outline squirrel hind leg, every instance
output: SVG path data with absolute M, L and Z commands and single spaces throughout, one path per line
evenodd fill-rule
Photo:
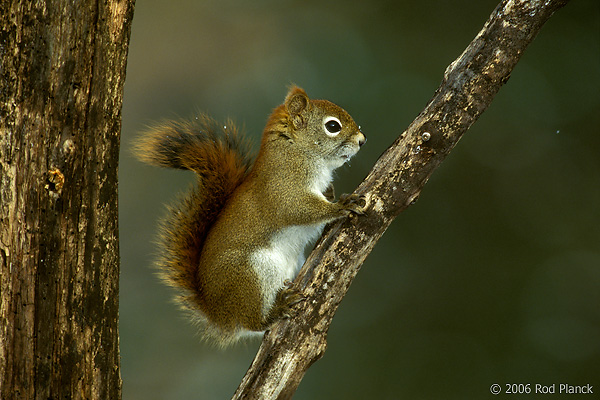
M 204 264 L 201 259 L 197 273 L 197 287 L 195 291 L 195 297 L 192 305 L 195 310 L 201 314 L 205 322 L 202 327 L 204 338 L 220 347 L 227 347 L 242 339 L 262 334 L 265 329 L 262 323 L 263 315 L 260 288 L 256 285 L 241 286 L 238 282 L 247 282 L 251 280 L 250 271 L 246 268 L 231 267 L 236 262 L 226 259 L 212 258 L 210 263 Z M 211 277 L 217 274 L 217 270 L 225 278 L 216 284 Z M 210 253 L 210 246 L 205 250 Z

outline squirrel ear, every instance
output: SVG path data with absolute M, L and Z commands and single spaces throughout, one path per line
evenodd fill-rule
M 304 90 L 294 85 L 290 89 L 286 97 L 285 101 L 285 105 L 287 110 L 292 116 L 301 114 L 308 106 L 309 102 L 309 98 Z

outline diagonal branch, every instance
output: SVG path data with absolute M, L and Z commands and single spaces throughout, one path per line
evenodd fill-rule
M 299 305 L 296 317 L 277 324 L 265 336 L 256 357 L 235 394 L 234 399 L 274 398 L 286 399 L 292 396 L 308 368 L 323 355 L 326 348 L 327 331 L 338 306 L 367 255 L 395 217 L 415 201 L 432 173 L 446 157 L 467 130 L 487 108 L 500 88 L 504 84 L 526 48 L 553 13 L 567 4 L 569 0 L 504 0 L 495 9 L 482 29 L 462 54 L 446 69 L 442 83 L 427 106 L 391 146 L 381 156 L 370 173 L 355 192 L 365 197 L 367 211 L 364 216 L 352 217 L 329 228 L 308 258 L 295 282 L 307 298 Z

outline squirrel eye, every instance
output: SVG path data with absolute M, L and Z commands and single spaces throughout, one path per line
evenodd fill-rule
M 341 123 L 337 118 L 333 117 L 327 117 L 324 122 L 325 132 L 328 136 L 336 136 L 340 132 L 342 128 Z

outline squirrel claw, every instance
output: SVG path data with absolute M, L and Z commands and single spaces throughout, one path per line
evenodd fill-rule
M 271 308 L 263 323 L 263 328 L 268 328 L 271 324 L 280 319 L 290 318 L 294 316 L 296 312 L 293 306 L 307 299 L 298 289 L 294 288 L 292 282 L 285 281 L 283 286 L 277 293 L 274 303 Z
M 277 295 L 276 303 L 279 303 L 281 311 L 281 317 L 286 318 L 292 317 L 295 313 L 292 308 L 295 305 L 307 299 L 299 290 L 293 287 L 293 283 L 289 281 L 284 282 L 285 287 L 280 290 Z
M 289 280 L 285 280 L 283 284 L 284 284 L 284 288 L 280 291 L 284 292 L 281 294 L 286 301 L 285 303 L 292 306 L 300 302 L 305 300 L 306 298 L 298 289 L 294 288 L 294 283 Z
M 298 290 L 290 286 L 290 287 L 281 290 L 280 294 L 285 305 L 290 306 L 290 307 L 302 301 L 306 300 L 306 297 Z
M 356 194 L 344 194 L 340 196 L 339 201 L 344 209 L 350 213 L 361 215 L 365 215 L 366 204 L 366 200 L 365 196 Z
M 293 286 L 293 282 L 291 280 L 287 279 L 283 282 L 283 285 L 287 288 L 292 288 Z

